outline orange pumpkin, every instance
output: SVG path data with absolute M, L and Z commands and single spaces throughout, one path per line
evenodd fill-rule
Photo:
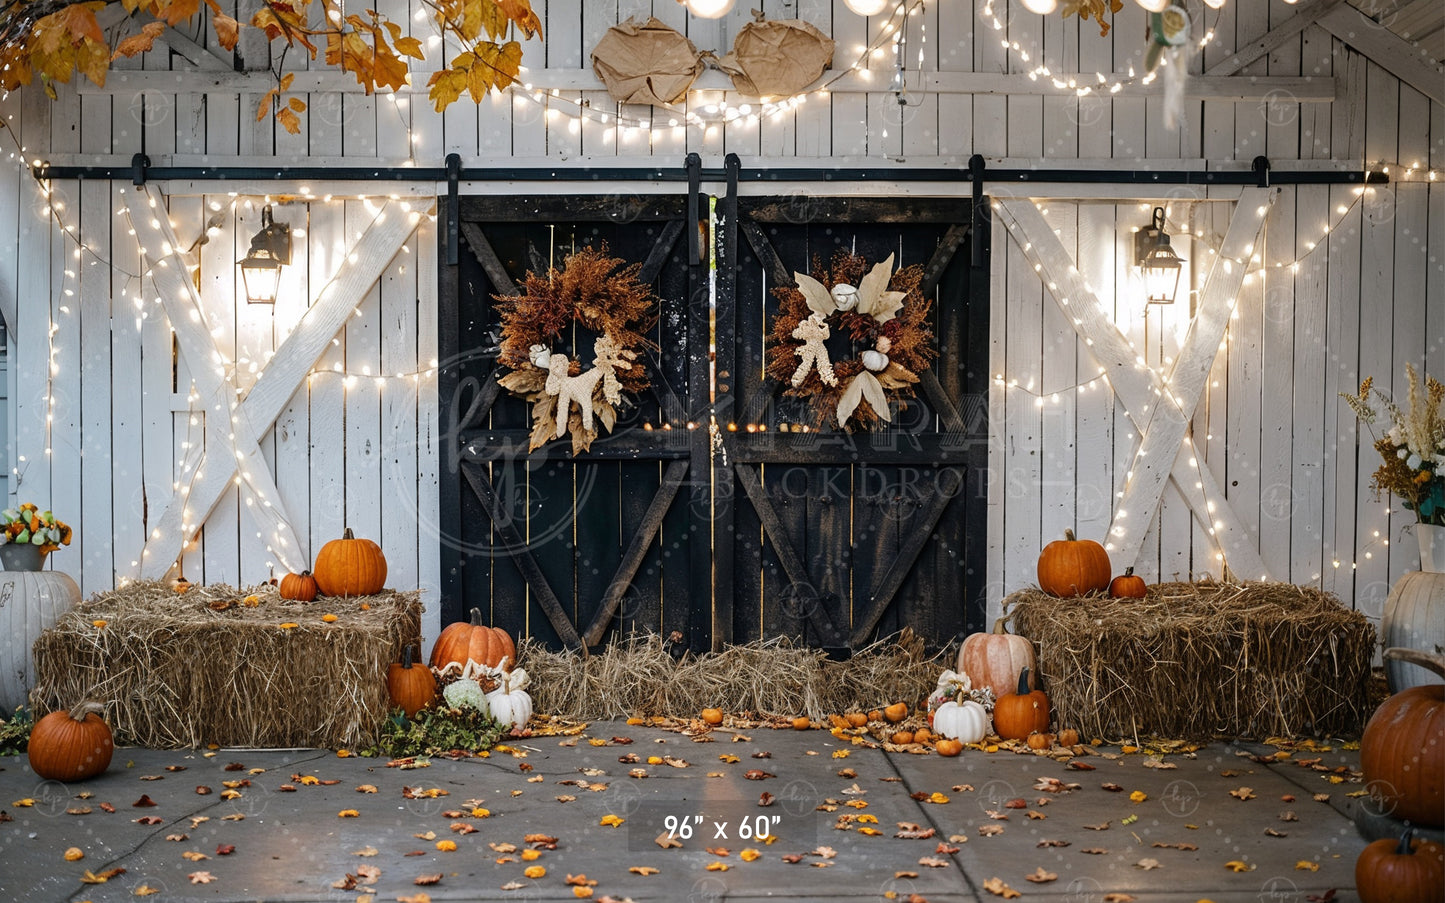
M 701 717 L 704 722 L 710 725 L 718 725 L 722 723 L 724 719 L 724 714 L 722 710 L 717 708 L 706 708 L 701 711 Z
M 1060 731 L 1058 737 L 1058 742 L 1063 746 L 1068 747 L 1072 747 L 1079 744 L 1080 738 L 1077 730 L 1071 728 L 1067 728 Z
M 908 715 L 908 707 L 906 703 L 898 702 L 885 707 L 884 712 L 885 718 L 890 722 L 896 723 L 901 721 Z
M 1006 633 L 1004 625 L 1007 618 L 1000 618 L 995 623 L 992 633 L 975 633 L 966 637 L 959 651 L 956 668 L 957 672 L 968 676 L 973 686 L 980 688 L 987 687 L 993 690 L 996 698 L 1011 692 L 1018 682 L 1019 674 L 1026 668 L 1032 669 L 1035 663 L 1032 644 L 1024 637 Z
M 1004 739 L 1024 740 L 1033 733 L 1046 731 L 1050 720 L 1050 702 L 1042 690 L 1029 690 L 1029 669 L 1024 669 L 1020 676 L 1016 692 L 1007 694 L 997 699 L 994 711 L 994 727 L 997 734 Z
M 864 713 L 855 712 L 846 714 L 846 719 L 849 726 L 855 728 L 867 726 L 868 720 L 868 715 Z
M 1051 542 L 1045 547 L 1038 560 L 1037 571 L 1039 586 L 1048 594 L 1059 597 L 1079 596 L 1107 588 L 1110 584 L 1111 568 L 1107 553 L 1101 544 L 1090 540 L 1077 540 L 1072 530 L 1066 530 L 1065 539 Z
M 1366 846 L 1357 860 L 1355 872 L 1357 894 L 1363 903 L 1434 903 L 1440 899 L 1440 892 L 1445 883 L 1445 847 L 1423 839 L 1412 840 L 1413 828 L 1406 828 L 1400 840 L 1379 839 Z
M 413 648 L 409 645 L 404 649 L 402 662 L 389 664 L 387 679 L 389 697 L 393 705 L 401 708 L 409 719 L 414 717 L 417 712 L 434 702 L 437 690 L 436 679 L 428 667 L 413 664 Z
M 794 729 L 799 730 L 806 730 L 810 729 L 811 725 L 810 719 L 806 716 L 801 716 L 792 719 L 791 724 Z
M 962 742 L 956 739 L 942 738 L 935 743 L 935 749 L 941 756 L 950 757 L 958 756 L 961 752 L 963 748 Z
M 31 768 L 38 776 L 49 780 L 66 781 L 84 780 L 102 774 L 109 766 L 114 748 L 112 733 L 102 716 L 103 708 L 99 703 L 87 700 L 68 712 L 60 711 L 49 713 L 34 724 L 29 740 L 28 757 Z
M 309 602 L 315 599 L 319 590 L 316 580 L 310 570 L 304 570 L 299 574 L 289 573 L 280 580 L 278 592 L 281 597 L 286 599 Z
M 1052 747 L 1053 736 L 1047 733 L 1043 733 L 1038 731 L 1034 731 L 1027 736 L 1026 741 L 1029 748 L 1037 750 L 1046 750 Z
M 435 642 L 430 659 L 430 666 L 439 670 L 454 662 L 464 667 L 469 660 L 491 667 L 508 667 L 515 662 L 515 644 L 503 629 L 482 625 L 480 609 L 472 608 L 469 622 L 453 623 L 443 630 Z
M 898 745 L 907 745 L 915 742 L 914 733 L 906 731 L 898 731 L 892 734 L 890 738 L 891 742 Z
M 1147 594 L 1147 587 L 1143 578 L 1134 574 L 1134 567 L 1128 567 L 1124 574 L 1113 578 L 1109 585 L 1109 595 L 1113 598 L 1145 598 Z
M 1445 818 L 1445 734 L 1445 685 L 1429 684 L 1409 688 L 1386 699 L 1369 719 L 1362 737 L 1360 751 L 1361 768 L 1367 786 L 1371 787 L 1382 810 L 1393 817 L 1420 825 L 1439 826 Z M 1445 677 L 1445 657 L 1414 650 L 1391 647 L 1384 654 L 1385 659 L 1407 661 L 1431 669 Z
M 369 595 L 379 592 L 384 586 L 387 573 L 387 564 L 381 548 L 372 540 L 356 538 L 348 526 L 342 538 L 326 543 L 316 557 L 313 570 L 319 591 L 326 595 L 342 596 Z

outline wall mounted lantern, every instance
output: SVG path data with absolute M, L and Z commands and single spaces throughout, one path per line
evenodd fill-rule
M 1139 269 L 1146 285 L 1147 304 L 1169 305 L 1174 304 L 1184 259 L 1178 256 L 1171 247 L 1169 236 L 1164 231 L 1165 215 L 1163 207 L 1155 207 L 1150 225 L 1139 229 L 1135 234 L 1135 264 Z
M 273 222 L 271 205 L 267 204 L 262 209 L 262 228 L 252 239 L 249 252 L 239 263 L 248 303 L 259 304 L 275 304 L 282 266 L 290 264 L 292 248 L 289 224 Z

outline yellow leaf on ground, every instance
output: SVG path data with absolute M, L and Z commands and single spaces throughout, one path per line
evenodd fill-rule
M 537 865 L 527 867 L 524 871 L 525 876 L 532 879 L 537 879 L 545 876 L 546 872 L 545 867 Z
M 657 874 L 661 871 L 657 868 L 646 866 L 633 866 L 628 869 L 629 872 L 643 876 L 649 876 Z
M 338 817 L 342 818 L 355 817 L 359 817 L 359 811 L 355 809 L 345 809 L 338 812 Z
M 84 853 L 79 847 L 69 847 L 64 853 L 64 857 L 65 861 L 76 861 L 81 859 L 84 857 Z
M 1254 870 L 1256 866 L 1237 860 L 1232 860 L 1225 863 L 1225 867 L 1230 870 L 1237 873 L 1246 872 Z

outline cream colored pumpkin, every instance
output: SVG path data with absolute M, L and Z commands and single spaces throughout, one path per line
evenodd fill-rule
M 987 735 L 990 722 L 988 714 L 982 704 L 969 700 L 961 702 L 949 701 L 941 704 L 934 712 L 933 722 L 934 730 L 937 734 L 966 743 L 977 743 Z
M 524 689 L 529 683 L 529 677 L 524 669 L 518 668 L 501 676 L 501 685 L 486 696 L 491 710 L 492 717 L 498 721 L 516 728 L 524 728 L 532 715 L 533 707 L 530 695 Z
M 32 653 L 33 645 L 43 631 L 54 626 L 63 614 L 81 604 L 81 593 L 74 580 L 63 572 L 39 571 L 0 571 L 0 641 L 0 717 L 9 717 L 16 707 L 26 703 L 36 681 L 36 668 Z M 60 700 L 47 699 L 48 708 L 60 707 Z

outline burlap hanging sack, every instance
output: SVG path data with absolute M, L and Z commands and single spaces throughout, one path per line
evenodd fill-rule
M 736 89 L 742 94 L 760 97 L 786 97 L 800 93 L 816 81 L 831 64 L 835 43 L 814 25 L 798 19 L 767 21 L 760 12 L 754 11 L 756 21 L 747 24 L 739 31 L 730 53 L 716 60 L 716 66 L 730 76 Z
M 594 71 L 604 84 L 611 98 L 617 102 L 656 105 L 671 104 L 681 100 L 705 66 L 697 49 L 686 36 L 655 18 L 640 25 L 632 19 L 610 28 L 593 51 L 591 57 Z

